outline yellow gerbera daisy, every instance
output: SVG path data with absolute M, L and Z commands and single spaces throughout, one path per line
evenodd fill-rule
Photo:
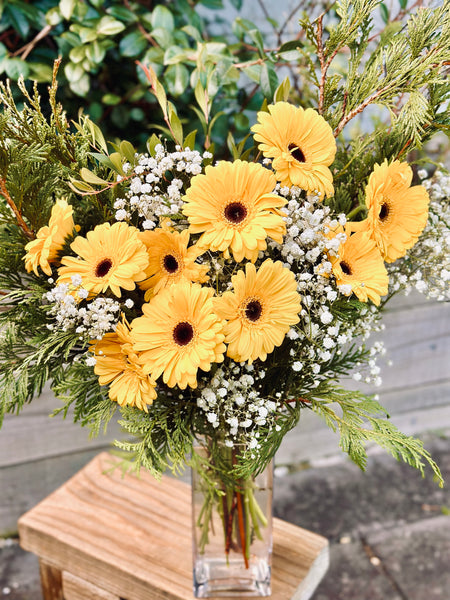
M 222 161 L 216 166 L 207 166 L 205 174 L 195 175 L 184 199 L 183 213 L 187 216 L 190 223 L 189 232 L 202 234 L 197 244 L 202 248 L 223 252 L 228 258 L 230 249 L 236 261 L 240 263 L 245 257 L 253 262 L 258 258 L 258 251 L 267 249 L 266 238 L 269 237 L 281 244 L 286 227 L 279 209 L 285 204 L 286 200 L 273 193 L 277 181 L 272 172 L 258 164 L 237 160 L 233 162 Z
M 82 279 L 82 287 L 90 292 L 91 297 L 103 292 L 109 288 L 117 297 L 121 297 L 121 288 L 128 290 L 133 290 L 136 282 L 142 281 L 146 277 L 145 270 L 148 265 L 148 257 L 146 248 L 143 242 L 138 239 L 138 229 L 122 222 L 112 224 L 106 223 L 96 226 L 94 230 L 87 233 L 87 237 L 77 236 L 70 247 L 79 256 L 64 256 L 60 262 L 65 266 L 60 267 L 58 283 L 70 283 L 72 275 L 80 275 Z
M 347 228 L 347 240 L 340 245 L 337 256 L 329 256 L 336 282 L 338 286 L 349 286 L 349 295 L 353 292 L 361 302 L 366 302 L 370 299 L 374 304 L 379 305 L 381 296 L 386 295 L 388 290 L 389 277 L 379 250 L 376 244 L 367 232 L 363 231 L 351 234 Z
M 90 349 L 95 355 L 96 359 L 94 371 L 99 377 L 100 385 L 109 385 L 109 396 L 112 401 L 116 401 L 121 406 L 135 406 L 141 410 L 148 412 L 147 406 L 152 404 L 157 395 L 155 387 L 156 383 L 149 375 L 145 373 L 138 361 L 138 357 L 133 348 L 128 324 L 124 319 L 124 323 L 118 323 L 115 332 L 105 334 L 101 341 L 94 342 Z
M 298 313 L 301 311 L 300 296 L 296 291 L 297 285 L 294 274 L 280 263 L 267 259 L 257 271 L 253 264 L 247 262 L 245 272 L 242 270 L 232 277 L 234 292 L 227 291 L 219 298 L 214 298 L 214 307 L 219 317 L 227 320 L 224 330 L 225 334 L 225 341 L 228 345 L 227 355 L 239 362 L 247 361 L 251 363 L 257 359 L 265 360 L 268 354 L 272 352 L 275 346 L 280 346 L 291 326 L 299 321 Z
M 389 165 L 386 159 L 381 165 L 376 164 L 366 187 L 366 203 L 368 210 L 367 219 L 353 229 L 367 229 L 372 237 L 376 242 L 386 262 L 390 263 L 405 255 L 406 251 L 415 244 L 427 223 L 429 198 L 427 191 L 422 185 L 411 186 L 413 171 L 406 162 L 402 163 L 396 160 Z
M 213 290 L 190 282 L 181 281 L 163 289 L 146 304 L 142 306 L 143 316 L 136 319 L 131 323 L 134 348 L 139 354 L 139 361 L 145 373 L 150 373 L 156 380 L 162 373 L 164 383 L 171 387 L 177 385 L 183 390 L 188 385 L 193 388 L 197 387 L 196 375 L 199 368 L 205 371 L 209 371 L 213 362 L 221 362 L 226 348 L 224 344 L 223 323 L 214 312 L 212 300 Z
M 57 260 L 59 251 L 63 248 L 65 239 L 68 235 L 72 234 L 75 227 L 72 215 L 74 209 L 64 200 L 60 198 L 52 208 L 51 214 L 48 225 L 40 228 L 37 233 L 36 239 L 28 243 L 25 247 L 27 253 L 24 258 L 25 262 L 25 267 L 28 272 L 34 271 L 35 275 L 39 275 L 38 270 L 38 265 L 46 275 L 51 276 L 52 273 L 50 264 Z
M 145 297 L 147 301 L 161 289 L 168 285 L 172 284 L 184 279 L 193 282 L 206 282 L 209 278 L 206 274 L 209 266 L 197 264 L 196 260 L 204 251 L 196 245 L 188 247 L 190 235 L 186 229 L 181 233 L 167 229 L 158 228 L 154 230 L 140 233 L 139 238 L 146 246 L 149 259 L 149 264 L 145 271 L 146 279 L 138 285 L 142 289 L 147 290 Z
M 277 178 L 283 186 L 297 186 L 311 193 L 318 192 L 323 196 L 332 196 L 334 192 L 332 174 L 328 167 L 333 163 L 336 151 L 336 142 L 331 128 L 321 115 L 311 108 L 305 110 L 286 102 L 278 102 L 268 106 L 268 112 L 260 111 L 257 116 L 259 122 L 250 129 L 254 132 L 254 137 L 265 157 L 273 158 L 272 165 L 276 173 Z

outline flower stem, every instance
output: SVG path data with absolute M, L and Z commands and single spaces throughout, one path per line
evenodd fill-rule
M 237 491 L 235 492 L 236 496 L 238 515 L 239 529 L 242 551 L 245 564 L 245 568 L 248 569 L 249 567 L 248 555 L 249 553 L 248 551 L 247 538 L 245 534 L 244 519 L 242 500 L 242 494 Z
M 366 206 L 361 204 L 354 208 L 347 216 L 347 220 L 349 221 L 361 212 L 366 209 Z

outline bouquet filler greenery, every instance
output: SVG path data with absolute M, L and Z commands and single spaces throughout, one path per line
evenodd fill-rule
M 371 15 L 378 1 L 339 1 L 332 16 L 301 21 L 301 35 L 284 46 L 306 91 L 303 97 L 292 90 L 288 78 L 274 87 L 273 51 L 261 50 L 256 64 L 267 97 L 241 141 L 230 135 L 221 146 L 210 144 L 215 120 L 214 63 L 207 62 L 196 82 L 194 112 L 203 130 L 192 131 L 186 118 L 182 121 L 151 64 L 140 65 L 164 117 L 164 132 L 151 134 L 144 152 L 125 140 L 106 141 L 99 127 L 84 114 L 71 124 L 57 98 L 57 63 L 49 91 L 49 109 L 43 107 L 38 92 L 21 80 L 22 101 L 17 104 L 8 85 L 1 85 L 0 148 L 0 261 L 1 341 L 0 414 L 18 411 L 40 393 L 47 380 L 64 405 L 56 410 L 99 432 L 118 411 L 126 440 L 116 441 L 136 469 L 143 467 L 159 476 L 167 467 L 178 473 L 187 462 L 200 471 L 217 497 L 224 491 L 215 483 L 219 472 L 224 481 L 246 481 L 265 467 L 304 410 L 313 410 L 340 434 L 340 446 L 363 469 L 366 461 L 365 442 L 374 442 L 423 472 L 427 462 L 441 482 L 440 471 L 420 441 L 399 432 L 375 398 L 342 388 L 341 379 L 348 375 L 379 383 L 378 344 L 368 345 L 369 333 L 378 328 L 382 308 L 393 294 L 410 286 L 441 300 L 448 294 L 448 218 L 449 176 L 425 157 L 417 174 L 407 159 L 438 131 L 448 131 L 450 36 L 449 2 L 436 9 L 419 9 L 400 30 L 396 25 L 371 38 Z M 347 125 L 373 103 L 387 108 L 387 121 L 377 120 L 369 132 Z M 239 484 L 227 509 L 239 510 Z M 192 451 L 199 444 L 208 448 L 207 458 Z M 229 146 L 229 159 L 216 160 Z

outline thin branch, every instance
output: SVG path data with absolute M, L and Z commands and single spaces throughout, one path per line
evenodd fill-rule
M 49 34 L 53 27 L 52 25 L 46 24 L 43 28 L 31 41 L 21 48 L 12 54 L 11 56 L 15 57 L 16 56 L 20 56 L 25 61 L 27 57 L 31 52 L 39 41 L 44 38 Z
M 240 68 L 244 68 L 258 64 L 263 64 L 266 60 L 262 58 L 259 58 L 251 61 L 247 61 L 233 64 L 234 67 L 240 69 Z
M 388 85 L 375 92 L 370 96 L 363 102 L 358 106 L 343 117 L 336 128 L 334 133 L 334 137 L 337 137 L 341 132 L 347 123 L 352 119 L 358 114 L 362 112 L 367 106 L 373 102 L 380 96 L 385 92 L 390 89 L 391 85 Z
M 25 222 L 21 214 L 21 213 L 12 199 L 6 187 L 6 183 L 4 179 L 0 176 L 0 193 L 5 199 L 12 210 L 17 220 L 19 226 L 27 237 L 30 239 L 34 239 L 35 235 Z
M 324 90 L 326 77 L 326 73 L 327 69 L 325 60 L 323 42 L 322 38 L 323 34 L 323 22 L 324 12 L 317 18 L 317 51 L 320 64 L 321 68 L 321 75 L 319 87 L 319 95 L 318 110 L 319 114 L 323 114 L 324 100 Z

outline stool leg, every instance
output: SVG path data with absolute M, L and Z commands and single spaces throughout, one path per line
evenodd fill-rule
M 41 585 L 44 600 L 64 600 L 63 594 L 62 577 L 62 572 L 59 570 L 47 564 L 40 560 L 39 564 L 40 568 Z

